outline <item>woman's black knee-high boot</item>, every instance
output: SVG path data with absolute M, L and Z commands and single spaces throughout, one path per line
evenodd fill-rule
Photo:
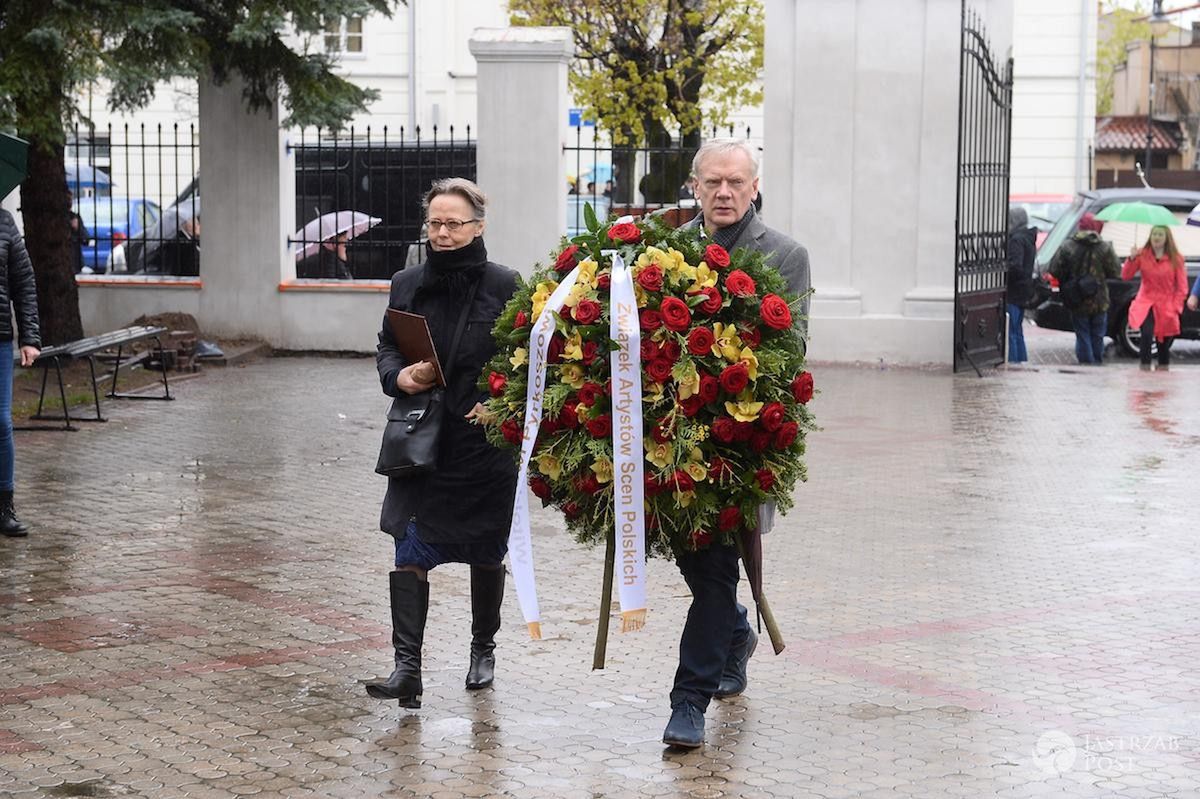
M 367 693 L 374 698 L 399 700 L 400 707 L 420 708 L 422 695 L 421 655 L 428 608 L 429 584 L 412 571 L 392 571 L 390 575 L 390 596 L 393 631 L 392 635 L 395 669 L 386 680 L 373 680 L 365 683 Z
M 495 644 L 494 637 L 500 626 L 500 610 L 504 593 L 505 573 L 503 566 L 493 569 L 471 566 L 472 640 L 470 650 L 470 663 L 465 682 L 466 688 L 474 690 L 489 686 L 493 683 L 495 661 L 494 654 Z

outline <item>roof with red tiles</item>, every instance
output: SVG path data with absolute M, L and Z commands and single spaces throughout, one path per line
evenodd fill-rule
M 1144 151 L 1146 146 L 1147 132 L 1147 120 L 1145 116 L 1105 116 L 1097 119 L 1095 143 L 1095 151 L 1100 152 L 1127 151 Z M 1177 121 L 1155 119 L 1153 123 L 1152 134 L 1152 150 L 1159 151 L 1178 152 L 1183 138 L 1181 126 Z

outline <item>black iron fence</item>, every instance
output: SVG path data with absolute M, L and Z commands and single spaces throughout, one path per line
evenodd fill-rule
M 129 271 L 130 241 L 135 242 L 143 260 L 135 269 L 148 269 L 145 257 L 150 254 L 149 267 L 164 272 L 195 274 L 198 232 L 198 208 L 179 221 L 176 201 L 184 196 L 198 174 L 199 138 L 195 125 L 159 125 L 88 127 L 77 126 L 69 133 L 65 154 L 68 189 L 72 192 L 72 231 L 77 273 L 99 273 Z M 178 220 L 169 230 L 162 225 L 172 219 Z M 180 266 L 180 257 L 190 260 L 190 265 Z M 176 241 L 187 246 L 175 248 Z
M 691 219 L 698 211 L 689 178 L 693 156 L 704 140 L 719 137 L 742 137 L 752 141 L 752 130 L 748 127 L 742 130 L 732 125 L 724 128 L 713 126 L 695 134 L 660 133 L 652 137 L 653 142 L 636 146 L 614 145 L 608 133 L 587 123 L 576 126 L 574 143 L 564 146 L 568 174 L 567 181 L 568 204 L 565 233 L 575 235 L 584 228 L 583 207 L 590 203 L 602 219 L 609 215 L 639 215 L 669 208 L 679 208 L 675 224 Z
M 423 259 L 424 247 L 422 198 L 434 180 L 453 176 L 476 180 L 476 146 L 470 128 L 422 131 L 421 127 L 396 133 L 385 126 L 377 135 L 369 128 L 338 134 L 316 130 L 302 131 L 291 141 L 296 160 L 296 218 L 299 229 L 290 242 L 297 259 L 297 277 L 325 279 L 386 279 L 406 265 Z

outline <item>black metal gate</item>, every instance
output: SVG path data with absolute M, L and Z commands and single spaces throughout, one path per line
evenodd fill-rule
M 954 371 L 996 365 L 1004 360 L 1006 331 L 1005 316 L 1005 287 L 1011 129 L 1013 60 L 1009 58 L 1000 68 L 994 59 L 981 18 L 964 3 L 962 7 L 956 217 Z

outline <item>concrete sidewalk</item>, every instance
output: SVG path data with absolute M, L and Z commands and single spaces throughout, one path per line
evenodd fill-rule
M 467 569 L 453 565 L 434 571 L 426 647 L 424 708 L 413 713 L 367 698 L 357 680 L 389 671 L 386 589 L 391 541 L 375 528 L 384 482 L 372 472 L 385 406 L 370 359 L 280 358 L 215 372 L 178 386 L 178 402 L 110 405 L 111 422 L 74 433 L 18 433 L 18 510 L 34 528 L 29 539 L 0 539 L 0 796 L 281 797 L 990 797 L 1187 797 L 1200 795 L 1199 566 L 1200 367 L 1146 373 L 1133 366 L 1000 371 L 984 378 L 905 370 L 817 368 L 819 432 L 810 438 L 810 481 L 797 492 L 797 507 L 766 540 L 768 593 L 789 645 L 779 657 L 764 642 L 751 662 L 747 694 L 709 709 L 706 747 L 683 755 L 660 745 L 687 592 L 672 563 L 650 563 L 651 613 L 644 632 L 611 636 L 607 670 L 590 671 L 603 553 L 576 547 L 554 514 L 536 516 L 535 541 L 545 640 L 528 642 L 512 590 L 506 599 L 495 688 L 474 694 L 463 689 L 469 633 Z

